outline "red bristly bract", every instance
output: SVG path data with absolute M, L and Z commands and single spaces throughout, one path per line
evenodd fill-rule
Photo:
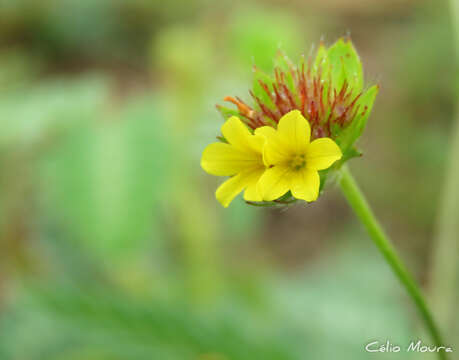
M 347 127 L 360 111 L 362 116 L 367 110 L 367 105 L 361 109 L 357 103 L 362 93 L 355 94 L 345 80 L 339 90 L 333 86 L 330 75 L 322 79 L 322 70 L 313 71 L 310 60 L 306 68 L 304 62 L 297 68 L 289 64 L 287 72 L 277 66 L 274 71 L 274 78 L 271 84 L 258 78 L 258 82 L 266 95 L 265 100 L 249 91 L 256 105 L 250 106 L 238 97 L 227 96 L 223 99 L 236 105 L 241 118 L 250 128 L 255 129 L 262 126 L 276 126 L 282 116 L 292 110 L 298 109 L 309 122 L 311 127 L 311 139 L 326 137 L 335 138 L 337 132 Z M 287 77 L 289 77 L 290 84 L 288 84 Z

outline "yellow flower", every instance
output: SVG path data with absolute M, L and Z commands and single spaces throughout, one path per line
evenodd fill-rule
M 258 190 L 264 201 L 276 200 L 290 190 L 293 196 L 298 199 L 302 199 L 309 202 L 316 200 L 319 194 L 320 182 L 318 171 L 329 167 L 343 156 L 338 145 L 331 138 L 319 138 L 310 142 L 311 129 L 309 123 L 298 110 L 293 110 L 283 116 L 279 121 L 277 129 L 267 126 L 257 128 L 254 134 L 265 136 L 267 141 L 264 147 L 263 158 L 268 169 L 262 175 L 258 183 Z
M 204 170 L 212 175 L 221 176 L 232 176 L 218 188 L 216 192 L 216 199 L 226 208 L 236 196 L 245 189 L 244 195 L 244 199 L 248 201 L 262 201 L 262 198 L 258 191 L 257 184 L 261 176 L 265 170 L 262 153 L 265 142 L 265 137 L 261 135 L 255 135 L 251 134 L 248 128 L 238 118 L 233 116 L 226 121 L 221 128 L 222 134 L 228 143 L 214 143 L 207 146 L 203 153 L 201 161 L 201 165 Z

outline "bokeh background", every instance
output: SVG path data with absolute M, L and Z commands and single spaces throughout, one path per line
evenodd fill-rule
M 373 339 L 404 346 L 418 337 L 429 343 L 411 303 L 336 188 L 331 188 L 317 203 L 282 209 L 253 208 L 239 198 L 224 210 L 213 197 L 220 180 L 204 173 L 199 165 L 201 151 L 215 139 L 223 120 L 214 106 L 227 94 L 248 99 L 253 64 L 270 72 L 273 58 L 280 46 L 295 62 L 301 54 L 311 54 L 321 38 L 328 44 L 349 33 L 363 61 L 367 83 L 377 83 L 382 87 L 366 131 L 359 144 L 365 156 L 351 162 L 352 170 L 406 262 L 428 293 L 433 267 L 459 260 L 456 252 L 438 263 L 432 260 L 455 106 L 456 82 L 455 42 L 449 2 L 429 0 L 311 0 L 307 1 L 199 0 L 177 1 L 143 0 L 1 0 L 0 5 L 0 360 L 88 360 L 197 359 L 202 360 L 369 359 L 362 347 Z M 378 359 L 420 359 L 420 354 L 379 353 Z M 445 331 L 449 344 L 458 343 L 459 333 L 454 326 Z M 459 324 L 458 313 L 446 314 L 451 324 Z

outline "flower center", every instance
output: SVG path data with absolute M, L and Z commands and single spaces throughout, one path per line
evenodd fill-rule
M 289 164 L 292 169 L 297 171 L 303 169 L 306 165 L 305 155 L 303 154 L 296 154 L 298 155 L 294 155 Z

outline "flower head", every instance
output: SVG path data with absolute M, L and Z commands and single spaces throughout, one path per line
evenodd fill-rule
M 254 67 L 254 84 L 250 94 L 253 101 L 250 105 L 238 97 L 227 97 L 223 100 L 236 104 L 237 110 L 218 105 L 217 107 L 227 120 L 222 129 L 222 142 L 209 145 L 204 151 L 201 163 L 204 170 L 215 175 L 232 177 L 219 187 L 216 193 L 217 199 L 226 207 L 236 195 L 244 190 L 244 199 L 248 202 L 262 202 L 266 204 L 290 203 L 299 199 L 310 202 L 316 200 L 327 179 L 327 175 L 351 158 L 360 155 L 354 144 L 363 132 L 378 89 L 376 85 L 364 90 L 362 65 L 350 39 L 340 39 L 328 49 L 321 43 L 315 59 L 302 60 L 299 66 L 294 66 L 284 54 L 279 53 L 273 78 Z

